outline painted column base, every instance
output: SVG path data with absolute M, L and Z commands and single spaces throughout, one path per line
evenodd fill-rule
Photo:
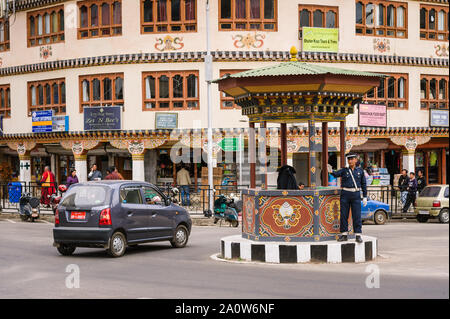
M 238 235 L 221 238 L 221 257 L 225 259 L 234 260 L 241 260 L 254 262 L 273 263 L 344 263 L 348 262 L 355 263 L 367 262 L 375 259 L 378 252 L 378 243 L 377 238 L 368 236 L 362 236 L 363 243 L 356 243 L 353 239 L 346 242 L 329 241 L 319 242 L 298 242 L 294 243 L 278 242 L 262 242 L 245 239 Z

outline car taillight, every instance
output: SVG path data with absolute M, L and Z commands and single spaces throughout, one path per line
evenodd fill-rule
M 441 202 L 439 201 L 433 201 L 433 207 L 441 207 Z
M 110 208 L 108 208 L 101 211 L 99 221 L 99 225 L 112 225 L 111 218 L 111 213 Z
M 59 213 L 58 209 L 56 209 L 55 214 L 55 225 L 59 225 L 60 221 L 59 220 Z

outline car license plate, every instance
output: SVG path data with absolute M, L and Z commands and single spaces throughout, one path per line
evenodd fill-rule
M 84 220 L 86 216 L 86 212 L 71 212 L 71 217 L 69 217 L 73 220 Z
M 420 214 L 425 215 L 429 215 L 429 211 L 420 210 L 419 213 Z

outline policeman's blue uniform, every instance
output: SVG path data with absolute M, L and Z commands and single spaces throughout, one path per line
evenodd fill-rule
M 334 177 L 341 177 L 341 185 L 342 189 L 340 199 L 340 232 L 343 233 L 348 232 L 348 220 L 350 207 L 351 207 L 354 233 L 358 234 L 362 234 L 361 205 L 361 190 L 364 198 L 367 198 L 367 184 L 363 169 L 356 166 L 352 172 L 355 182 L 353 180 L 351 174 L 351 169 L 346 167 L 331 173 Z

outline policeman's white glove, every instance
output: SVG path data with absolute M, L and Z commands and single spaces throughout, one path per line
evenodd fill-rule
M 367 199 L 365 196 L 363 199 L 363 207 L 366 207 L 367 205 Z

